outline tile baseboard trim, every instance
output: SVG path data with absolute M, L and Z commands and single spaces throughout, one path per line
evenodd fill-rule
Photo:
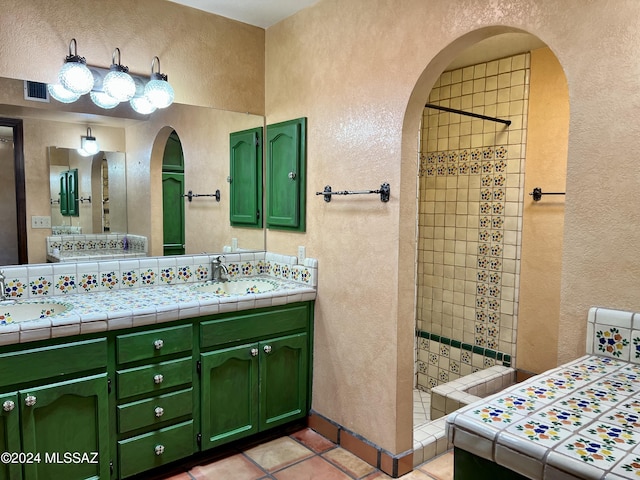
M 364 461 L 377 468 L 393 478 L 397 478 L 410 472 L 413 470 L 413 450 L 408 450 L 399 454 L 393 454 L 358 434 L 346 428 L 332 420 L 312 410 L 311 410 L 308 417 L 308 427 L 344 448 Z

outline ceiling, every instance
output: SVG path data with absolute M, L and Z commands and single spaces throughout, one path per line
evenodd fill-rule
M 318 2 L 318 0 L 169 0 L 173 2 L 229 18 L 266 29 L 267 28 L 285 18 L 301 10 Z

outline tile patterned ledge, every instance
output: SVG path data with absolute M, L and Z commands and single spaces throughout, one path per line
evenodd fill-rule
M 634 347 L 640 332 L 640 314 L 593 307 L 588 313 L 587 355 L 536 376 L 457 411 L 447 416 L 447 433 L 449 441 L 456 447 L 531 479 L 606 478 L 610 480 L 632 479 L 640 476 L 640 356 Z
M 6 293 L 9 298 L 27 302 L 60 303 L 68 307 L 66 311 L 41 318 L 17 323 L 8 323 L 2 320 L 5 316 L 0 305 L 0 345 L 11 344 L 146 325 L 225 312 L 273 306 L 315 299 L 317 282 L 317 260 L 308 258 L 299 266 L 295 257 L 260 252 L 224 255 L 231 279 L 265 278 L 278 281 L 278 288 L 269 292 L 236 296 L 221 296 L 192 289 L 195 283 L 211 280 L 210 265 L 215 255 L 164 257 L 91 263 L 48 264 L 2 267 L 6 277 Z

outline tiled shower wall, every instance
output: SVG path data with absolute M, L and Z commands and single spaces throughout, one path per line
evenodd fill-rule
M 524 176 L 524 165 L 528 103 L 530 57 L 528 53 L 470 66 L 443 73 L 431 92 L 429 103 L 512 121 L 510 125 L 424 108 L 419 178 L 419 206 L 416 369 L 418 388 L 427 389 L 493 365 L 512 366 L 515 353 Z

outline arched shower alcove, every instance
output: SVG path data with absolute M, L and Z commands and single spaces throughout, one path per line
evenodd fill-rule
M 536 202 L 526 193 L 536 187 L 546 191 L 564 191 L 569 119 L 567 83 L 562 68 L 550 49 L 532 35 L 505 27 L 493 27 L 468 33 L 441 51 L 427 67 L 414 89 L 405 118 L 403 145 L 403 184 L 418 175 L 415 210 L 402 209 L 401 221 L 416 226 L 415 251 L 400 252 L 416 259 L 415 312 L 415 331 L 414 464 L 439 451 L 430 444 L 438 440 L 433 428 L 421 426 L 431 418 L 445 415 L 464 402 L 464 392 L 456 395 L 456 399 L 430 395 L 433 388 L 494 366 L 516 367 L 534 373 L 555 366 L 557 356 L 560 285 L 560 266 L 564 206 L 562 197 Z M 483 115 L 510 123 L 445 111 L 436 107 Z M 502 385 L 503 379 L 475 390 L 485 393 Z M 438 442 L 438 449 L 446 448 L 446 442 Z

